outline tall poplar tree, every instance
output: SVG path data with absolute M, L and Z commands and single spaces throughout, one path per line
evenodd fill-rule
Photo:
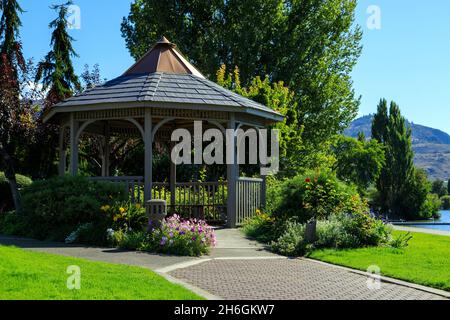
M 380 142 L 384 144 L 386 161 L 377 182 L 378 196 L 377 203 L 381 213 L 387 213 L 396 218 L 409 218 L 420 217 L 422 207 L 426 200 L 428 189 L 428 185 L 421 172 L 416 169 L 413 162 L 414 154 L 412 147 L 411 128 L 407 127 L 405 119 L 401 114 L 399 107 L 394 101 L 390 103 L 389 112 L 387 106 L 387 101 L 383 98 L 379 104 L 372 125 L 372 137 Z

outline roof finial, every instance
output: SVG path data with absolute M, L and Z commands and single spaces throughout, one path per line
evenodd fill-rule
M 158 44 L 171 44 L 169 40 L 164 36 L 162 36 L 160 40 L 159 39 Z

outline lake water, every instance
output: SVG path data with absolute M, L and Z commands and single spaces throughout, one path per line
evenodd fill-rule
M 425 228 L 441 230 L 450 231 L 450 225 L 433 225 L 421 224 L 419 225 L 410 225 L 408 226 L 414 227 Z M 435 220 L 435 222 L 446 223 L 450 223 L 450 210 L 441 210 L 440 213 L 441 213 L 441 217 L 439 220 Z

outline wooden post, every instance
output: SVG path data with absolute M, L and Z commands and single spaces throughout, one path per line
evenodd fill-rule
M 65 138 L 65 128 L 63 125 L 60 130 L 59 143 L 59 176 L 64 176 L 66 172 L 66 157 Z
M 233 136 L 227 139 L 227 143 L 231 143 L 227 148 L 227 152 L 231 154 L 227 154 L 227 173 L 228 189 L 227 212 L 227 226 L 230 228 L 236 228 L 236 201 L 236 189 L 238 170 L 237 166 L 237 162 L 236 135 L 235 136 L 236 124 L 234 114 L 232 114 L 228 123 L 228 129 L 233 129 Z M 233 159 L 232 163 L 228 162 Z
M 110 127 L 108 121 L 105 125 L 104 132 L 104 142 L 102 158 L 102 176 L 105 177 L 109 177 L 110 173 L 109 171 L 110 167 L 110 148 L 109 144 L 110 140 Z
M 153 186 L 152 177 L 152 163 L 153 159 L 152 155 L 153 147 L 153 141 L 152 132 L 153 128 L 151 110 L 146 108 L 145 112 L 144 127 L 144 141 L 145 149 L 144 182 L 144 197 L 145 203 L 152 199 L 152 184 Z
M 176 179 L 177 181 L 176 174 L 176 164 L 170 158 L 170 183 L 171 203 L 171 213 L 175 213 L 176 195 Z M 172 142 L 170 144 L 170 155 L 176 143 Z
M 266 207 L 266 203 L 267 185 L 267 178 L 264 174 L 261 178 L 262 178 L 261 187 L 261 204 L 261 208 L 263 211 Z
M 77 135 L 79 127 L 79 123 L 75 119 L 74 114 L 71 114 L 70 119 L 70 143 L 71 153 L 70 170 L 70 174 L 75 177 L 78 173 L 78 142 Z

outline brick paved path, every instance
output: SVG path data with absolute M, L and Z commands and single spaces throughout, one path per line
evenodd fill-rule
M 270 260 L 213 260 L 185 268 L 172 271 L 170 275 L 225 299 L 238 299 L 259 300 L 264 299 L 275 300 L 279 299 L 294 300 L 319 300 L 326 299 L 339 300 L 362 299 L 374 300 L 378 299 L 385 300 L 404 300 L 408 299 L 415 300 L 444 299 L 443 297 L 412 288 L 390 283 L 381 283 L 380 290 L 369 290 L 366 283 L 367 277 L 346 270 L 325 265 L 306 260 L 292 259 L 272 259 Z

